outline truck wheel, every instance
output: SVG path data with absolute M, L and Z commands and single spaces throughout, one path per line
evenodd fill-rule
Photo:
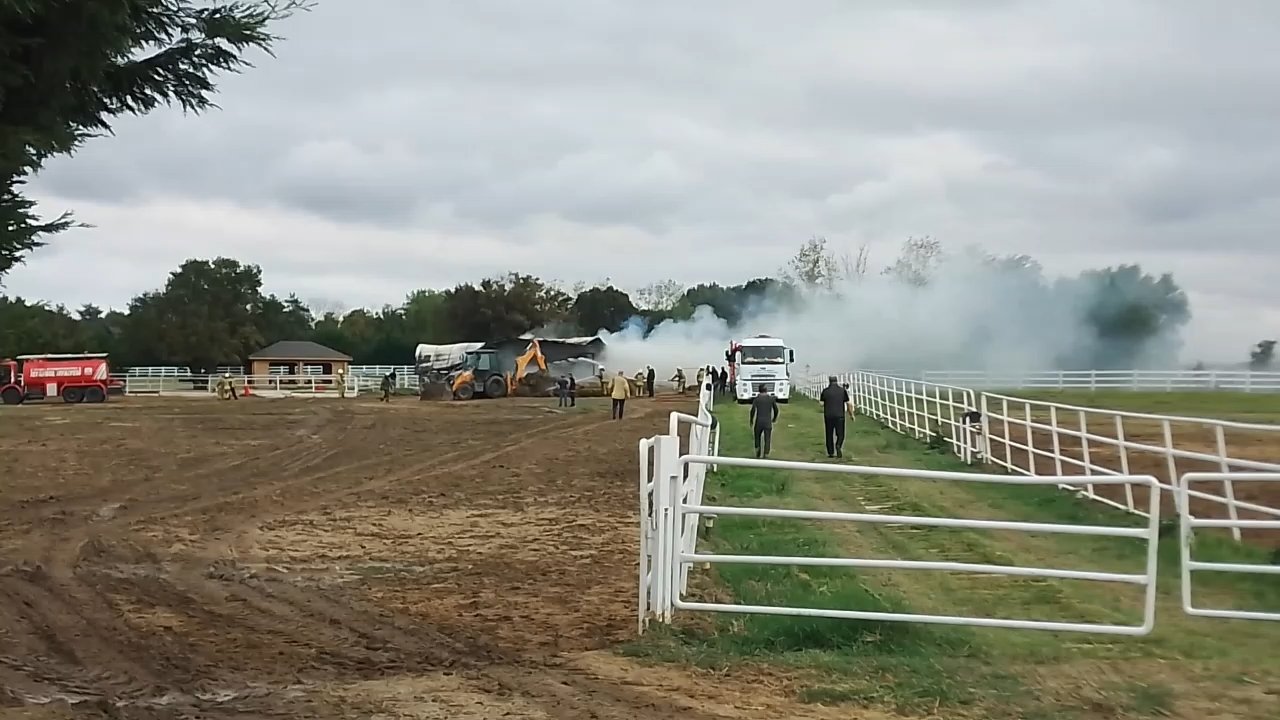
M 474 394 L 474 389 L 472 385 L 468 383 L 460 387 L 455 393 L 455 398 L 459 400 L 469 400 L 473 398 Z
M 11 386 L 5 388 L 0 393 L 0 400 L 6 405 L 14 405 L 21 404 L 25 398 L 23 391 L 17 387 Z
M 63 389 L 61 396 L 65 404 L 66 403 L 79 403 L 83 401 L 84 397 L 83 390 L 77 387 L 68 387 Z
M 484 387 L 486 396 L 493 398 L 501 398 L 506 396 L 508 388 L 504 378 L 494 375 L 487 380 Z
M 87 388 L 84 391 L 84 401 L 91 403 L 100 403 L 105 400 L 106 396 L 101 388 L 96 386 Z

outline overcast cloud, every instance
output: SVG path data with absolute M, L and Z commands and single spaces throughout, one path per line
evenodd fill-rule
M 116 137 L 94 141 L 73 158 L 55 160 L 32 186 L 47 215 L 69 208 L 97 228 L 66 233 L 6 278 L 8 292 L 59 302 L 122 305 L 189 256 L 227 255 L 262 265 L 269 290 L 345 307 L 398 301 L 408 292 L 516 269 L 568 282 L 610 279 L 630 288 L 658 279 L 734 282 L 773 272 L 812 234 L 824 234 L 840 249 L 871 242 L 873 263 L 887 263 L 907 235 L 933 235 L 953 249 L 975 243 L 995 252 L 1032 254 L 1053 274 L 1127 261 L 1175 274 L 1194 302 L 1187 358 L 1242 360 L 1251 342 L 1280 334 L 1280 242 L 1280 52 L 1280 4 L 1270 0 L 923 0 L 874 3 L 845 0 L 549 0 L 542 2 L 475 0 L 322 0 L 316 10 L 283 23 L 276 59 L 222 83 L 221 110 L 197 118 L 170 111 L 119 122 Z

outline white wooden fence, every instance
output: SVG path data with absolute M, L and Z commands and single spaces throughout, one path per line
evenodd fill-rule
M 976 370 L 937 370 L 915 371 L 875 369 L 866 371 L 875 374 L 922 381 L 935 384 L 959 386 L 979 390 L 1126 390 L 1149 391 L 1228 391 L 1265 393 L 1280 392 L 1280 371 L 1216 370 L 1103 370 L 1004 372 Z
M 1257 482 L 1238 490 L 1232 472 L 1280 472 L 1280 425 L 1089 408 L 869 373 L 838 375 L 838 382 L 847 383 L 858 410 L 900 433 L 925 441 L 939 435 L 966 464 L 981 460 L 1019 475 L 1073 477 L 1059 486 L 1078 495 L 1137 515 L 1145 515 L 1146 497 L 1132 485 L 1099 484 L 1095 479 L 1145 473 L 1156 476 L 1168 502 L 1175 508 L 1183 491 L 1202 514 L 1233 520 L 1280 517 L 1276 502 L 1259 493 Z M 1180 488 L 1177 481 L 1185 472 L 1223 472 L 1215 492 Z M 801 393 L 816 398 L 828 379 L 819 375 L 801 384 Z M 1240 541 L 1248 525 L 1230 527 L 1233 537 Z
M 641 440 L 639 444 L 640 464 L 639 488 L 640 512 L 640 548 L 638 605 L 639 609 L 639 631 L 643 632 L 651 613 L 656 613 L 669 621 L 674 581 L 682 592 L 686 589 L 689 569 L 687 565 L 678 568 L 675 576 L 667 560 L 674 552 L 689 553 L 695 552 L 700 524 L 699 513 L 687 513 L 677 522 L 671 512 L 673 499 L 668 494 L 676 488 L 682 495 L 682 499 L 701 503 L 707 472 L 715 470 L 714 463 L 680 468 L 681 481 L 678 489 L 670 483 L 654 481 L 675 471 L 674 460 L 680 456 L 680 427 L 688 424 L 687 447 L 689 453 L 712 457 L 719 452 L 719 427 L 713 415 L 714 395 L 710 383 L 699 387 L 699 405 L 696 415 L 674 412 L 670 414 L 667 434 Z M 715 522 L 713 517 L 707 517 L 707 523 Z
M 897 432 L 925 441 L 939 440 L 947 444 L 955 454 L 967 463 L 982 451 L 981 430 L 973 414 L 978 408 L 975 391 L 967 388 L 929 383 L 911 379 L 887 376 L 866 372 L 858 372 L 835 376 L 839 385 L 846 386 L 858 413 L 871 417 Z M 810 377 L 798 385 L 800 393 L 816 401 L 829 382 L 828 376 Z
M 677 611 L 764 614 L 1144 636 L 1153 630 L 1161 507 L 1170 498 L 1179 512 L 1183 608 L 1189 615 L 1252 620 L 1280 620 L 1280 611 L 1197 608 L 1191 601 L 1193 572 L 1226 572 L 1280 575 L 1280 565 L 1201 562 L 1191 557 L 1194 528 L 1254 529 L 1280 529 L 1280 509 L 1235 498 L 1235 483 L 1280 482 L 1280 472 L 1256 473 L 1225 472 L 1230 469 L 1270 466 L 1266 462 L 1231 456 L 1223 448 L 1217 455 L 1178 448 L 1170 442 L 1158 447 L 1129 439 L 1111 439 L 1122 451 L 1152 452 L 1167 460 L 1168 477 L 1163 481 L 1151 473 L 1120 471 L 1099 464 L 1096 453 L 1080 467 L 1095 474 L 1070 474 L 1061 435 L 1100 442 L 1087 428 L 1070 430 L 1052 422 L 1040 423 L 1031 411 L 1011 412 L 1003 404 L 1012 398 L 900 378 L 858 373 L 842 376 L 861 411 L 904 434 L 922 438 L 951 433 L 951 451 L 968 461 L 1002 456 L 992 450 L 992 426 L 1021 420 L 1029 431 L 1028 458 L 1047 452 L 1056 462 L 1023 468 L 1006 456 L 1003 465 L 1017 474 L 986 474 L 725 457 L 718 452 L 718 426 L 711 412 L 710 393 L 703 389 L 697 417 L 673 413 L 668 433 L 640 441 L 640 512 L 639 631 L 643 632 L 650 621 L 669 623 Z M 687 599 L 689 569 L 724 563 L 886 569 L 996 574 L 1133 584 L 1144 587 L 1141 623 L 1128 625 L 1058 621 L 705 602 Z M 1144 540 L 1146 565 L 1140 574 L 994 564 L 839 557 L 733 555 L 698 551 L 699 518 L 712 519 L 719 516 L 767 517 L 787 520 L 898 524 L 983 530 L 1088 535 Z M 1059 486 L 1145 517 L 1144 527 L 1025 522 L 1021 521 L 891 515 L 866 512 L 769 508 L 706 504 L 702 501 L 705 472 L 721 466 L 906 478 L 956 482 Z M 1176 458 L 1215 461 L 1224 472 L 1177 474 Z M 814 398 L 828 382 L 824 376 L 800 384 L 801 393 Z M 1223 428 L 1221 421 L 1124 413 L 1141 419 L 1186 420 Z M 677 424 L 684 421 L 693 422 L 688 449 L 682 452 Z M 1223 496 L 1190 488 L 1193 482 L 1223 487 Z M 1006 432 L 996 445 L 1019 446 L 1014 433 Z M 1229 518 L 1205 517 L 1219 506 L 1226 506 Z M 1045 445 L 1035 434 L 1038 430 L 1060 439 Z M 981 411 L 982 422 L 974 424 L 965 416 Z M 989 412 L 999 400 L 1000 412 Z

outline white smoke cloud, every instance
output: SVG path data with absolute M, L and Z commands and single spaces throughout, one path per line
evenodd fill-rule
M 643 320 L 635 318 L 617 333 L 600 333 L 608 344 L 604 360 L 609 367 L 632 372 L 650 363 L 667 376 L 678 366 L 722 365 L 729 342 L 760 333 L 782 338 L 796 352 L 796 372 L 828 373 L 864 369 L 915 371 L 927 369 L 969 369 L 1008 374 L 1044 370 L 1107 353 L 1084 320 L 1085 299 L 1077 285 L 1047 282 L 1036 267 L 1009 270 L 967 255 L 945 256 L 931 280 L 920 288 L 877 274 L 837 285 L 834 293 L 809 293 L 790 303 L 772 297 L 746 310 L 738 327 L 731 327 L 708 307 L 698 307 L 690 319 L 664 321 L 645 337 Z M 1143 367 L 1156 367 L 1174 362 L 1175 338 L 1165 337 L 1149 344 Z

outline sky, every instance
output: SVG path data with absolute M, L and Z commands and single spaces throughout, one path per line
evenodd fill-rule
M 279 24 L 276 58 L 254 57 L 257 67 L 220 81 L 219 109 L 195 117 L 168 110 L 118 121 L 115 136 L 93 140 L 73 157 L 54 159 L 30 187 L 48 216 L 70 209 L 93 227 L 61 234 L 4 279 L 7 293 L 68 304 L 123 305 L 189 257 L 229 256 L 262 266 L 268 291 L 296 294 L 324 310 L 399 302 L 409 292 L 516 270 L 567 283 L 609 281 L 630 289 L 658 280 L 735 283 L 776 272 L 806 238 L 821 234 L 841 253 L 868 243 L 873 266 L 888 264 L 907 236 L 933 235 L 947 247 L 1033 255 L 1052 275 L 1135 261 L 1151 272 L 1172 272 L 1190 296 L 1194 318 L 1185 335 L 1187 359 L 1241 360 L 1256 340 L 1280 335 L 1280 241 L 1280 52 L 1280 4 L 1270 0 L 899 0 L 877 3 L 842 0 L 551 0 L 535 3 L 512 0 L 321 0 L 315 9 Z

